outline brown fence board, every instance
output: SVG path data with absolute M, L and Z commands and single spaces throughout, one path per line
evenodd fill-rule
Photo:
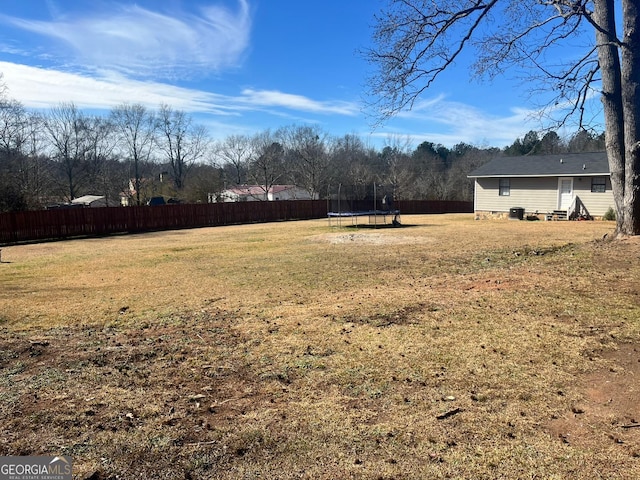
M 406 200 L 400 200 L 395 202 L 395 208 L 399 209 L 402 214 L 434 214 L 457 213 L 473 213 L 473 202 L 459 201 L 442 201 Z
M 323 218 L 327 216 L 327 202 L 323 200 L 297 200 L 293 201 L 251 202 L 125 207 L 79 208 L 3 213 L 0 213 L 0 244 L 6 245 L 20 242 L 115 234 L 204 227 L 249 223 Z M 472 202 L 397 201 L 396 207 L 404 214 L 459 213 L 472 212 Z

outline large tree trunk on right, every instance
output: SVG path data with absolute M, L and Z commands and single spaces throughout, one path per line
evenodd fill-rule
M 616 212 L 617 225 L 616 234 L 622 233 L 626 218 L 626 211 L 624 203 L 625 195 L 625 152 L 621 65 L 620 64 L 615 23 L 614 0 L 594 0 L 594 19 L 598 26 L 596 30 L 596 38 L 599 64 L 602 77 L 602 96 L 605 124 L 605 140 Z
M 623 209 L 625 210 L 623 223 L 618 233 L 625 235 L 640 235 L 640 0 L 623 0 L 623 23 L 624 35 L 622 45 L 622 95 L 624 122 L 625 154 L 625 183 Z

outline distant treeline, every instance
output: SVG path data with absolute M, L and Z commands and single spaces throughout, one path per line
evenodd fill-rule
M 186 113 L 161 104 L 155 111 L 138 104 L 121 104 L 106 115 L 86 114 L 71 103 L 62 103 L 46 112 L 30 112 L 19 102 L 3 97 L 0 102 L 0 211 L 37 210 L 85 195 L 103 195 L 111 205 L 120 205 L 123 197 L 129 205 L 145 205 L 151 197 L 163 196 L 184 203 L 204 203 L 230 186 L 249 184 L 269 186 L 279 184 L 294 184 L 307 190 L 313 198 L 324 199 L 334 191 L 338 184 L 351 186 L 354 192 L 376 183 L 382 185 L 398 200 L 447 200 L 470 201 L 473 195 L 473 183 L 466 178 L 469 172 L 495 156 L 594 151 L 605 149 L 603 136 L 581 131 L 564 141 L 554 131 L 543 134 L 530 132 L 505 149 L 481 147 L 460 143 L 450 148 L 426 140 L 413 149 L 408 142 L 395 137 L 381 150 L 370 147 L 357 135 L 331 136 L 316 125 L 292 125 L 273 130 L 268 129 L 252 135 L 232 135 L 218 141 L 211 141 L 211 133 Z

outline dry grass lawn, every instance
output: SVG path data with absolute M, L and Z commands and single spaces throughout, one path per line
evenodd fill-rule
M 324 220 L 224 227 L 3 247 L 0 268 L 0 453 L 6 455 L 72 455 L 75 477 L 86 479 L 445 479 L 640 479 L 640 240 L 601 241 L 615 226 L 607 222 L 472 221 L 472 215 L 404 216 L 402 229 L 331 228 Z

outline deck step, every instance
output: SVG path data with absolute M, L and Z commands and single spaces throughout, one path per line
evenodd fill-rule
M 553 214 L 553 218 L 559 220 L 567 220 L 567 211 L 565 210 L 554 210 L 552 216 Z

